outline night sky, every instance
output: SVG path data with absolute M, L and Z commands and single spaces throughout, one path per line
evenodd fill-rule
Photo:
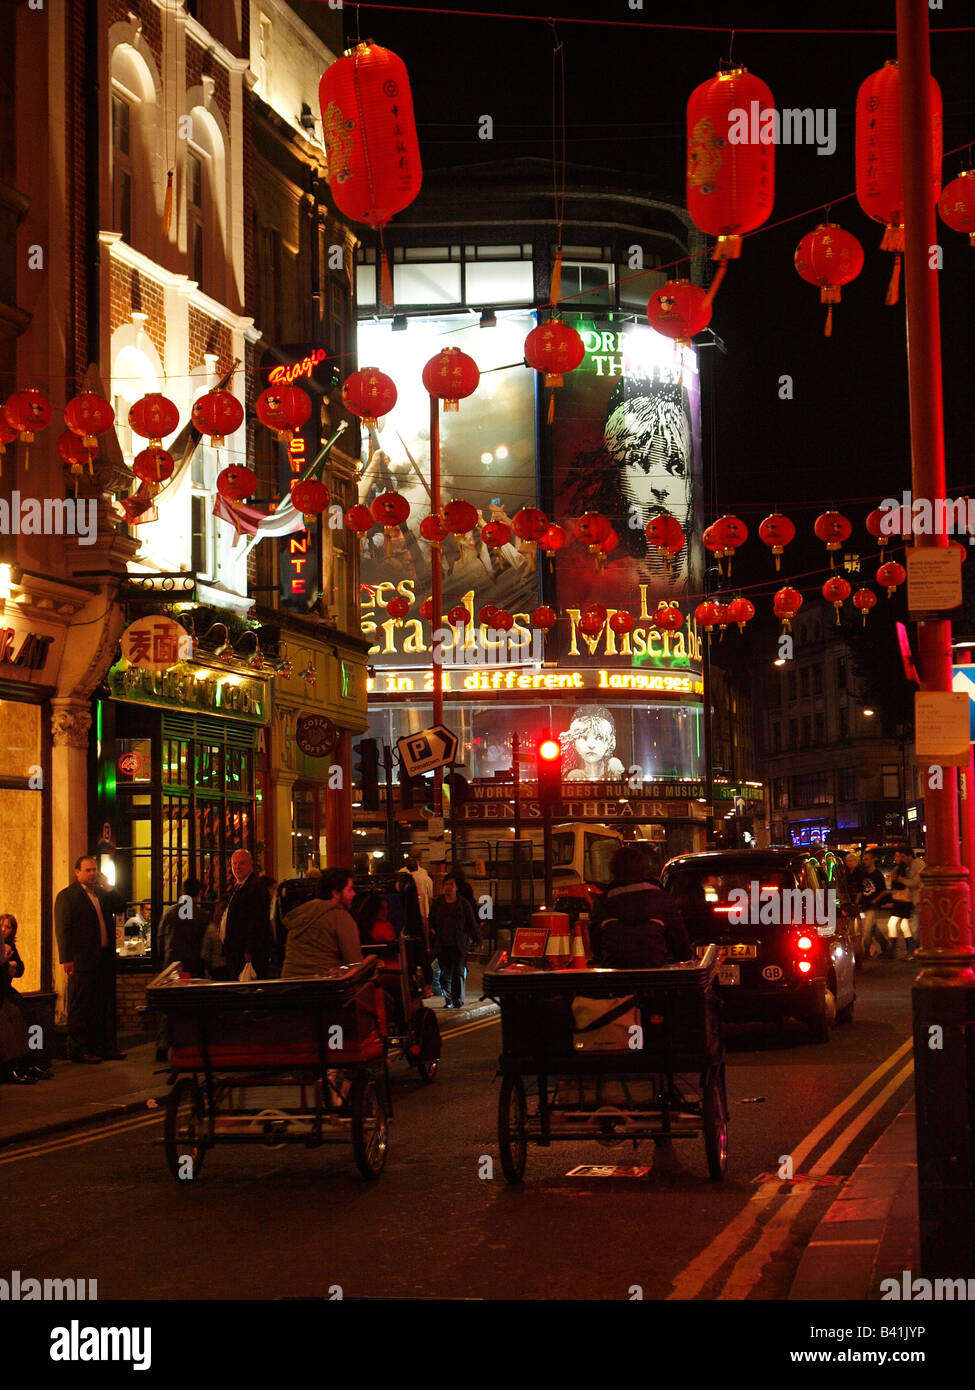
M 819 4 L 815 7 L 646 3 L 641 13 L 622 1 L 591 7 L 492 3 L 453 5 L 448 14 L 410 13 L 407 6 L 361 6 L 358 32 L 400 53 L 410 73 L 425 168 L 531 155 L 551 159 L 553 36 L 547 23 L 475 16 L 476 9 L 623 20 L 627 28 L 564 23 L 557 30 L 564 47 L 568 162 L 631 172 L 635 186 L 683 203 L 686 101 L 729 54 L 730 28 L 737 25 L 732 57 L 768 83 L 778 107 L 836 108 L 836 151 L 830 157 L 808 146 L 777 147 L 775 204 L 770 223 L 795 220 L 751 235 L 717 295 L 711 326 L 727 346 L 727 356 L 705 349 L 717 360 L 710 405 L 713 412 L 714 470 L 719 508 L 737 511 L 753 530 L 767 510 L 779 505 L 809 534 L 820 502 L 839 506 L 855 517 L 910 484 L 904 303 L 888 308 L 883 301 L 894 258 L 878 249 L 882 228 L 863 214 L 854 198 L 854 109 L 859 82 L 897 53 L 894 34 L 749 34 L 748 25 L 894 28 L 895 4 Z M 960 495 L 975 479 L 972 461 L 971 320 L 975 251 L 938 221 L 944 256 L 942 307 L 949 496 Z M 801 281 L 792 264 L 798 239 L 822 220 L 831 201 L 832 218 L 857 236 L 866 251 L 865 268 L 834 311 L 833 337 L 823 337 L 825 311 L 816 288 Z M 932 36 L 932 65 L 944 98 L 944 150 L 975 140 L 971 36 Z M 824 561 L 820 543 L 796 541 L 782 574 Z M 715 34 L 638 29 L 639 22 L 728 26 Z M 971 8 L 950 5 L 932 15 L 933 26 L 975 22 Z M 944 159 L 944 183 L 970 164 L 965 148 Z M 750 541 L 756 578 L 768 579 L 770 568 L 764 546 Z M 477 139 L 477 121 L 485 113 L 494 119 L 494 140 Z M 792 375 L 794 400 L 779 400 L 779 376 Z M 344 10 L 347 40 L 357 36 L 355 6 Z

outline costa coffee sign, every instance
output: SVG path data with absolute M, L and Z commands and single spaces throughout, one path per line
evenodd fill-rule
M 295 736 L 299 749 L 309 757 L 325 757 L 334 752 L 339 742 L 339 730 L 332 720 L 324 716 L 312 715 L 301 717 L 297 722 Z

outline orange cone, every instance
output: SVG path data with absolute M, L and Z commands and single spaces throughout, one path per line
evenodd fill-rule
M 574 970 L 584 970 L 588 968 L 581 928 L 577 923 L 573 929 L 570 968 Z

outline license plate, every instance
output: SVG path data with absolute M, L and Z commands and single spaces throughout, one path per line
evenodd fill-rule
M 726 957 L 732 959 L 753 959 L 757 958 L 757 946 L 753 943 L 738 943 L 729 945 L 724 947 L 724 952 Z
M 738 964 L 721 964 L 718 969 L 718 976 L 719 984 L 726 985 L 738 985 L 740 982 Z

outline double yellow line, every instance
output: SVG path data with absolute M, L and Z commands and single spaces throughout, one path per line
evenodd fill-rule
M 737 1255 L 716 1298 L 722 1300 L 745 1300 L 758 1284 L 769 1261 L 786 1242 L 802 1210 L 817 1188 L 813 1180 L 786 1196 L 782 1194 L 783 1180 L 776 1178 L 763 1181 L 746 1206 L 676 1278 L 668 1300 L 685 1300 L 698 1298 L 710 1281 L 717 1277 L 725 1264 Z M 792 1171 L 799 1173 L 803 1162 L 837 1125 L 873 1088 L 888 1077 L 887 1084 L 847 1123 L 831 1145 L 807 1172 L 811 1180 L 827 1174 L 878 1112 L 912 1076 L 914 1066 L 912 1057 L 894 1075 L 890 1075 L 913 1046 L 910 1037 L 824 1117 L 792 1151 Z M 755 1231 L 759 1232 L 757 1241 L 738 1253 Z M 782 1204 L 761 1224 L 768 1209 L 780 1200 Z

